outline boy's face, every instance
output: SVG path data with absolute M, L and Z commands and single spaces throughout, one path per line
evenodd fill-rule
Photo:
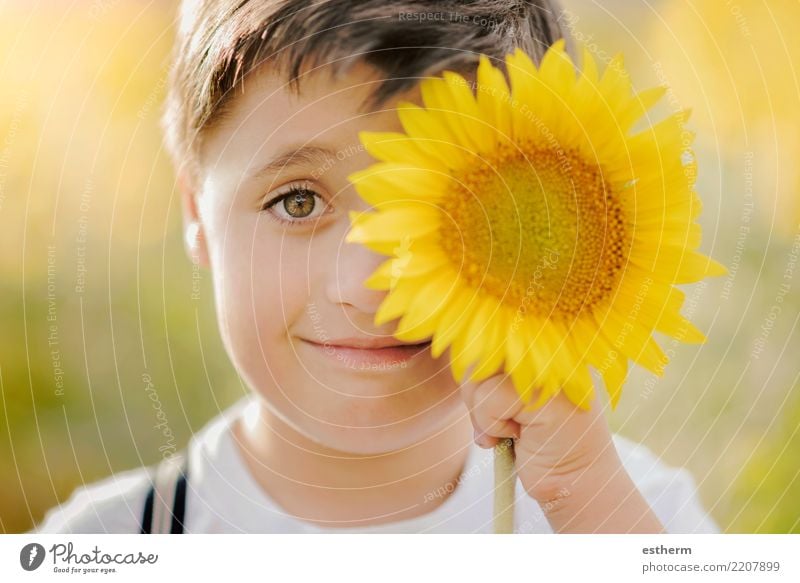
M 428 344 L 398 352 L 338 348 L 356 339 L 402 345 L 392 335 L 398 320 L 376 327 L 373 316 L 387 292 L 367 289 L 362 283 L 386 257 L 344 239 L 349 227 L 348 211 L 369 209 L 346 176 L 375 162 L 358 142 L 358 131 L 403 131 L 392 108 L 400 98 L 420 102 L 418 89 L 399 96 L 372 113 L 359 109 L 361 102 L 377 87 L 378 75 L 361 63 L 336 80 L 324 68 L 304 77 L 299 96 L 267 70 L 247 82 L 243 93 L 237 94 L 226 117 L 207 134 L 202 155 L 203 174 L 196 195 L 197 211 L 189 209 L 189 218 L 197 217 L 214 283 L 220 329 L 231 359 L 241 375 L 275 412 L 312 439 L 339 450 L 360 453 L 376 453 L 401 448 L 426 438 L 464 413 L 457 386 L 448 369 L 448 353 L 435 360 Z M 304 147 L 289 161 L 278 157 Z M 277 197 L 289 194 L 268 209 L 263 206 Z

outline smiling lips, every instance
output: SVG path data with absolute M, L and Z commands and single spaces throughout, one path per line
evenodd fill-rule
M 345 338 L 337 340 L 327 341 L 324 344 L 338 347 L 368 349 L 377 349 L 399 347 L 420 346 L 424 344 L 429 344 L 430 342 L 419 343 L 415 344 L 399 342 L 391 338 Z
M 393 366 L 401 366 L 414 357 L 424 352 L 430 347 L 431 341 L 414 344 L 401 343 L 391 338 L 344 338 L 321 343 L 305 340 L 304 341 L 331 359 L 338 362 L 351 369 L 368 368 L 389 368 Z

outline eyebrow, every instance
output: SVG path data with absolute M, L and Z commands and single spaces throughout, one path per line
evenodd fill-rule
M 331 160 L 336 158 L 335 152 L 329 148 L 312 145 L 303 145 L 298 147 L 292 147 L 283 151 L 259 167 L 251 174 L 251 178 L 259 178 L 290 168 L 300 166 L 323 166 Z

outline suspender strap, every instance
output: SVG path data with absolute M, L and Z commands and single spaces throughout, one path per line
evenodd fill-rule
M 161 534 L 165 533 L 178 534 L 183 534 L 186 496 L 188 453 L 182 451 L 162 460 L 156 467 L 151 478 L 152 484 L 146 498 L 142 519 L 140 534 Z
M 151 484 L 145 501 L 145 505 L 141 522 L 141 527 L 140 534 L 151 534 L 152 530 L 152 516 L 153 508 L 154 488 Z

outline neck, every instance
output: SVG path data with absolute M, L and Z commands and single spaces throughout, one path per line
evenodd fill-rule
M 426 514 L 440 505 L 456 488 L 472 443 L 472 425 L 466 411 L 457 414 L 436 437 L 406 448 L 377 455 L 354 454 L 329 448 L 310 439 L 273 414 L 259 399 L 258 414 L 251 419 L 238 418 L 232 428 L 235 441 L 250 472 L 268 496 L 281 506 L 283 511 L 299 519 L 323 526 L 335 527 L 362 526 L 398 521 Z

